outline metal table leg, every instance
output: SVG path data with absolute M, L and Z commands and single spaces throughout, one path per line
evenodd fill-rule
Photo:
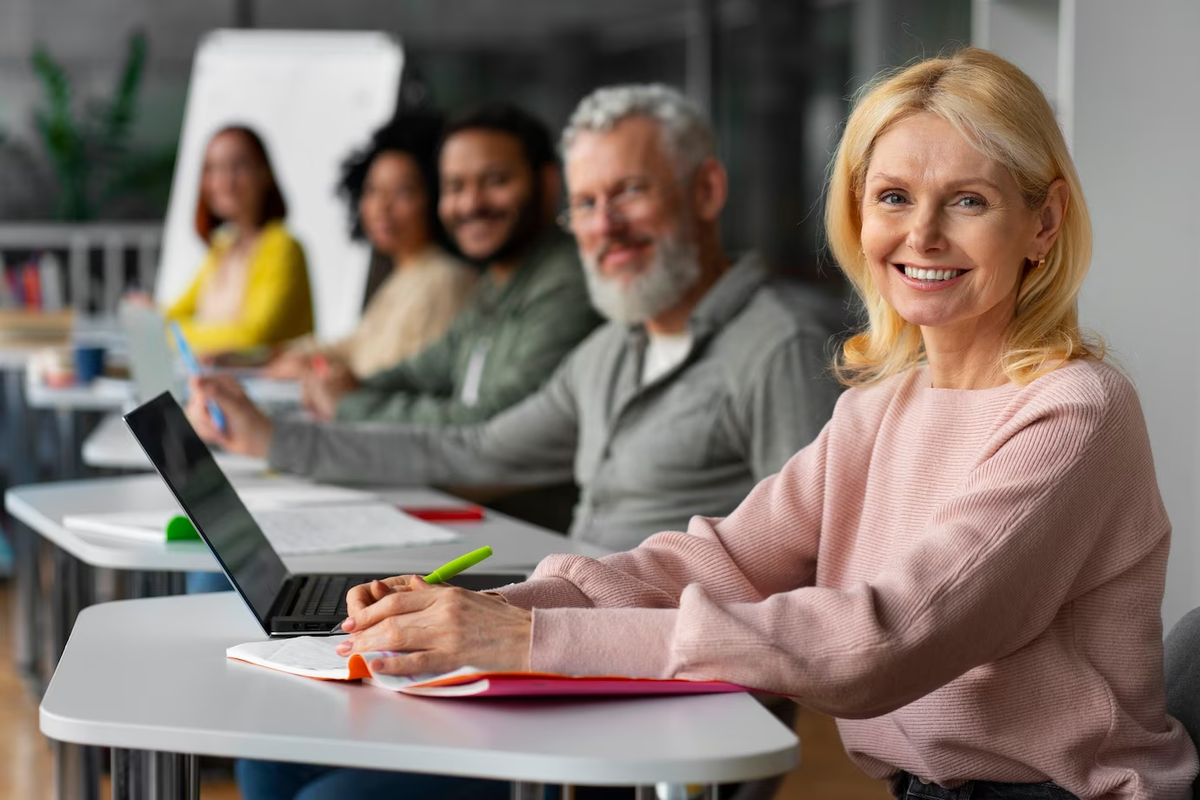
M 79 477 L 82 471 L 76 434 L 76 421 L 75 412 L 69 409 L 61 408 L 55 408 L 54 413 L 58 443 L 58 479 L 70 479 Z
M 119 748 L 111 748 L 110 755 L 111 800 L 133 800 L 135 795 L 133 787 L 139 782 L 136 772 L 136 761 L 134 752 Z
M 200 800 L 200 785 L 198 759 L 193 755 L 159 752 L 113 749 L 111 762 L 112 780 L 112 800 Z
M 54 742 L 55 774 L 56 778 L 55 787 L 57 800 L 99 800 L 100 754 L 99 748 L 62 742 Z
M 147 763 L 147 792 L 145 796 L 147 800 L 199 800 L 200 788 L 198 757 L 191 755 L 157 752 L 146 752 L 142 754 Z
M 65 648 L 72 627 L 79 612 L 92 602 L 93 586 L 93 570 L 61 548 L 53 547 L 54 585 L 51 594 L 50 634 L 51 646 L 49 672 L 53 672 Z M 100 761 L 99 750 L 94 747 L 58 742 L 54 749 L 57 796 L 62 800 L 99 800 Z
M 65 647 L 75 620 L 81 610 L 93 602 L 93 569 L 59 547 L 53 547 L 54 567 L 54 584 L 51 594 L 51 672 L 55 667 Z
M 38 540 L 34 533 L 14 519 L 9 528 L 13 541 L 16 594 L 14 629 L 15 633 L 15 662 L 19 674 L 34 678 L 38 677 L 38 654 L 39 642 L 37 626 L 40 585 L 38 573 Z M 36 465 L 29 433 L 29 416 L 25 400 L 23 370 L 6 369 L 0 371 L 0 377 L 5 395 L 5 440 L 9 457 L 8 476 L 14 484 L 30 483 L 36 479 Z
M 667 783 L 658 783 L 652 789 L 652 796 L 659 800 L 717 800 L 718 794 L 718 786 L 709 784 L 703 785 L 691 785 Z M 642 800 L 640 794 L 638 800 Z
M 520 782 L 514 781 L 511 785 L 511 790 L 510 794 L 511 800 L 543 800 L 544 796 L 544 785 L 539 783 Z
M 37 695 L 41 693 L 41 680 L 38 655 L 41 644 L 39 633 L 39 614 L 41 587 L 38 553 L 39 547 L 39 537 L 25 525 L 13 519 L 7 530 L 13 538 L 15 599 L 14 608 L 14 660 L 18 674 L 34 684 Z
M 32 440 L 29 435 L 29 418 L 24 391 L 24 370 L 0 369 L 0 378 L 3 382 L 5 395 L 5 405 L 7 412 L 6 439 L 12 462 L 9 466 L 11 478 L 15 484 L 29 483 L 36 478 L 36 463 L 33 455 Z

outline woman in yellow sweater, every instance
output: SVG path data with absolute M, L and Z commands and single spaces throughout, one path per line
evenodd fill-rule
M 277 183 L 265 147 L 257 134 L 243 126 L 228 126 L 210 140 L 205 156 L 195 223 L 196 232 L 209 246 L 209 253 L 189 289 L 166 312 L 167 319 L 179 322 L 193 349 L 206 355 L 278 344 L 313 331 L 312 304 L 304 251 L 285 229 L 286 204 Z

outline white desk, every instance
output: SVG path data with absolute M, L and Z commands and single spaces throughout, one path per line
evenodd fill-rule
M 130 407 L 134 404 L 134 390 L 131 380 L 101 377 L 86 385 L 75 385 L 57 388 L 48 386 L 27 372 L 25 388 L 27 402 L 30 408 L 87 412 L 114 412 Z
M 153 467 L 119 415 L 114 414 L 104 418 L 82 443 L 81 451 L 83 463 L 89 467 L 146 471 L 153 471 Z M 216 451 L 213 455 L 218 464 L 227 474 L 250 473 L 263 473 L 267 468 L 267 460 Z
M 64 515 L 124 511 L 151 511 L 177 508 L 176 502 L 157 474 L 19 486 L 6 491 L 5 506 L 10 514 L 71 555 L 92 567 L 147 571 L 219 571 L 219 567 L 202 541 L 150 543 L 70 530 L 62 525 Z M 496 553 L 488 562 L 489 569 L 531 568 L 550 553 L 577 553 L 599 557 L 609 552 L 597 546 L 571 540 L 488 509 L 483 521 L 449 523 L 444 526 L 463 535 L 464 541 L 446 545 L 354 551 L 284 558 L 290 570 L 301 572 L 372 572 L 434 569 L 467 549 L 490 544 Z M 461 505 L 463 501 L 432 489 L 418 488 L 373 488 L 382 500 L 402 506 Z M 311 485 L 300 478 L 239 474 L 230 476 L 236 487 Z
M 412 698 L 366 686 L 313 681 L 226 659 L 223 653 L 228 645 L 263 638 L 257 623 L 236 597 L 223 594 L 127 601 L 93 606 L 82 613 L 40 708 L 41 731 L 59 741 L 134 750 L 305 762 L 480 777 L 531 783 L 643 785 L 657 782 L 711 784 L 768 777 L 789 771 L 798 761 L 797 737 L 746 694 L 601 700 L 451 701 Z M 187 780 L 175 780 L 173 797 L 191 797 Z M 185 762 L 175 773 L 191 776 L 195 770 Z
M 61 524 L 65 515 L 125 511 L 157 511 L 177 508 L 176 502 L 156 474 L 13 487 L 5 493 L 5 507 L 11 515 L 54 546 L 55 574 L 51 595 L 49 622 L 52 667 L 61 653 L 78 612 L 94 600 L 93 567 L 134 572 L 133 595 L 179 593 L 184 572 L 219 572 L 219 567 L 205 545 L 198 541 L 153 543 L 74 531 Z M 446 526 L 463 535 L 463 542 L 406 548 L 360 550 L 284 558 L 288 568 L 295 572 L 386 573 L 428 572 L 462 553 L 487 544 L 496 552 L 487 566 L 498 571 L 530 571 L 545 556 L 557 552 L 601 556 L 609 552 L 592 544 L 577 542 L 490 510 L 482 521 L 455 523 Z M 17 647 L 23 654 L 36 652 L 33 632 L 39 629 L 37 586 L 29 592 L 19 593 L 16 615 L 22 638 Z M 432 489 L 384 489 L 378 491 L 380 498 L 398 505 L 420 506 L 458 504 L 462 502 Z M 306 484 L 301 479 L 241 474 L 230 476 L 236 486 Z M 21 667 L 38 672 L 37 660 L 30 655 L 31 663 Z
M 79 613 L 95 600 L 93 567 L 126 571 L 133 579 L 131 595 L 179 593 L 183 572 L 220 570 L 216 562 L 202 542 L 147 543 L 73 531 L 61 525 L 65 514 L 174 509 L 178 505 L 156 474 L 13 487 L 5 493 L 5 505 L 10 514 L 54 546 L 54 578 L 46 627 L 50 633 L 49 669 L 56 668 Z M 288 568 L 296 572 L 399 573 L 430 571 L 467 550 L 488 544 L 496 551 L 487 566 L 498 571 L 529 570 L 548 554 L 562 552 L 602 556 L 607 550 L 569 539 L 489 510 L 483 521 L 455 523 L 446 526 L 462 534 L 465 541 L 444 545 L 355 551 L 285 558 Z M 39 629 L 37 587 L 31 593 L 19 593 L 16 615 L 23 640 L 18 642 L 19 652 L 36 654 L 38 648 L 33 632 Z M 395 504 L 423 506 L 462 503 L 434 489 L 379 489 L 379 497 Z M 69 751 L 59 752 L 59 771 L 82 775 L 85 784 L 97 766 Z M 233 473 L 230 477 L 237 487 L 306 483 L 302 479 Z M 21 667 L 37 676 L 41 669 L 34 655 Z

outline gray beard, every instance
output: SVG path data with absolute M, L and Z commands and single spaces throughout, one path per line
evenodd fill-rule
M 595 257 L 585 256 L 583 261 L 591 303 L 603 316 L 614 322 L 627 325 L 640 325 L 677 305 L 700 278 L 701 270 L 698 259 L 698 246 L 693 242 L 684 242 L 673 236 L 659 240 L 655 258 L 644 272 L 634 277 L 628 285 L 622 286 L 618 278 L 608 279 L 602 275 Z

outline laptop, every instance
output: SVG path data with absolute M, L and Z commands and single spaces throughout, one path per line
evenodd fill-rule
M 164 392 L 124 416 L 124 420 L 145 453 L 264 631 L 270 636 L 327 635 L 346 618 L 346 592 L 354 586 L 387 576 L 374 574 L 292 574 L 255 521 L 170 392 Z M 464 573 L 453 580 L 454 585 L 474 590 L 493 589 L 524 578 L 525 573 L 476 573 Z
M 137 402 L 145 402 L 165 391 L 172 391 L 178 394 L 183 388 L 183 381 L 177 377 L 173 355 L 166 337 L 165 321 L 158 309 L 124 302 L 119 309 L 119 322 L 127 343 L 131 376 Z
M 134 388 L 134 397 L 139 402 L 145 402 L 165 391 L 170 391 L 178 397 L 186 397 L 186 376 L 177 368 L 175 351 L 167 336 L 166 321 L 158 309 L 124 302 L 119 310 L 120 325 L 128 346 L 130 370 Z M 261 368 L 218 368 L 215 373 L 228 373 L 239 379 L 248 396 L 265 410 L 285 412 L 295 410 L 303 404 L 300 380 L 263 378 Z

